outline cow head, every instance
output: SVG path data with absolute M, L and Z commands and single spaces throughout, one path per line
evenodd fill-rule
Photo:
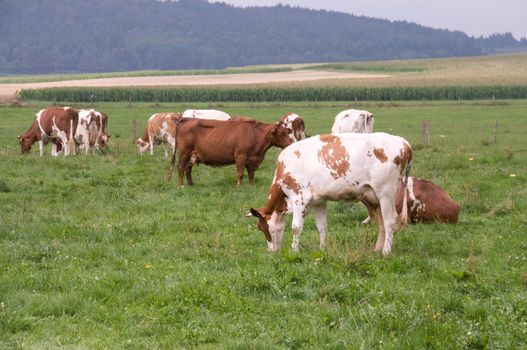
M 292 134 L 290 135 L 294 143 L 295 142 L 306 138 L 305 129 L 305 125 L 303 119 L 299 117 L 292 121 Z
M 250 213 L 246 214 L 249 216 L 253 216 L 258 218 L 258 226 L 259 230 L 263 232 L 267 241 L 269 251 L 278 251 L 281 246 L 281 242 L 283 237 L 285 225 L 284 214 L 280 214 L 275 211 L 270 214 L 266 214 L 263 209 L 264 208 L 258 209 L 251 208 Z
M 149 147 L 149 143 L 140 138 L 135 142 L 138 148 L 138 152 L 141 154 L 147 151 Z
M 109 138 L 112 136 L 105 133 L 103 131 L 102 134 L 99 136 L 98 143 L 101 148 L 106 148 L 108 145 Z
M 364 132 L 367 133 L 371 133 L 373 132 L 374 120 L 375 122 L 374 117 L 371 113 L 364 111 L 365 112 L 361 113 L 361 117 L 363 118 Z
M 270 141 L 272 145 L 283 149 L 288 146 L 292 143 L 290 136 L 291 130 L 284 126 L 283 122 L 277 122 L 270 131 L 269 136 Z
M 32 138 L 25 137 L 24 135 L 18 135 L 17 138 L 20 144 L 21 148 L 21 153 L 29 153 L 34 142 L 32 139 Z

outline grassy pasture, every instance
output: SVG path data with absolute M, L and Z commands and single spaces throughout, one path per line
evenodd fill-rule
M 28 128 L 35 112 L 47 105 L 40 103 L 18 108 L 0 106 L 0 326 L 0 348 L 151 349 L 157 348 L 246 349 L 326 348 L 330 349 L 487 348 L 506 349 L 527 347 L 527 149 L 526 100 L 509 101 L 354 103 L 353 107 L 370 110 L 376 117 L 375 130 L 401 135 L 414 145 L 413 175 L 430 179 L 446 189 L 462 208 L 459 225 L 412 225 L 395 235 L 393 253 L 385 258 L 372 253 L 377 227 L 360 225 L 367 211 L 359 205 L 332 203 L 328 207 L 328 248 L 319 252 L 314 220 L 310 216 L 306 223 L 298 255 L 290 251 L 291 233 L 288 224 L 281 253 L 268 254 L 263 234 L 257 230 L 254 219 L 243 216 L 248 208 L 264 204 L 278 151 L 271 148 L 256 175 L 256 185 L 235 188 L 235 167 L 214 168 L 199 166 L 194 171 L 195 186 L 180 189 L 162 179 L 168 162 L 157 147 L 155 156 L 137 155 L 131 140 L 131 117 L 137 118 L 139 135 L 149 114 L 164 111 L 179 111 L 192 106 L 180 104 L 144 104 L 110 103 L 93 106 L 110 114 L 111 149 L 109 154 L 52 159 L 49 146 L 40 160 L 37 144 L 30 155 L 21 156 L 15 136 Z M 334 114 L 352 106 L 347 103 L 304 103 L 236 103 L 191 105 L 221 109 L 233 115 L 247 115 L 269 122 L 291 110 L 303 115 L 310 135 L 329 132 Z M 430 121 L 432 146 L 420 146 L 420 121 Z M 500 122 L 497 144 L 493 143 L 492 130 L 496 119 Z

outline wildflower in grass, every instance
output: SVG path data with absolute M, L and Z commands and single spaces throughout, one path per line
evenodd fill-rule
M 475 158 L 471 157 L 467 159 L 470 161 L 473 161 L 474 159 Z
M 444 137 L 446 136 L 441 134 L 440 137 L 442 138 L 446 138 Z
M 145 269 L 151 269 L 152 267 L 153 266 L 149 263 L 146 263 L 145 265 Z
M 510 177 L 516 177 L 516 174 L 512 173 L 511 172 Z

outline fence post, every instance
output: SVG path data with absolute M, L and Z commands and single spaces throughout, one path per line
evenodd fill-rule
M 494 143 L 496 144 L 497 142 L 497 137 L 499 125 L 499 120 L 496 120 L 495 123 L 493 134 Z
M 422 121 L 421 126 L 421 144 L 426 145 L 430 145 L 430 127 L 428 122 L 426 121 Z
M 136 119 L 134 116 L 132 119 L 132 142 L 135 142 L 137 139 L 137 128 Z

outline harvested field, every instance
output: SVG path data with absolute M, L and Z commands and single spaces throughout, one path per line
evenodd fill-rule
M 97 79 L 63 81 L 53 82 L 25 83 L 0 84 L 0 101 L 10 101 L 16 99 L 16 92 L 22 89 L 35 89 L 53 87 L 112 87 L 135 86 L 190 86 L 211 85 L 224 86 L 275 83 L 302 82 L 322 80 L 347 79 L 375 79 L 388 77 L 388 75 L 355 73 L 345 72 L 332 72 L 309 70 L 298 70 L 286 72 L 260 73 L 234 74 L 216 75 L 191 75 L 169 76 L 131 77 L 121 77 Z

